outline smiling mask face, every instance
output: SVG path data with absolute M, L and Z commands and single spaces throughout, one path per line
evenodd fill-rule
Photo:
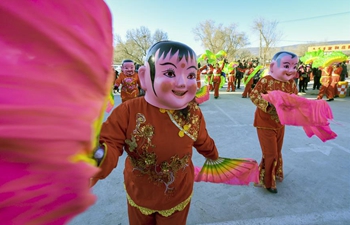
M 135 67 L 133 62 L 127 62 L 123 63 L 121 70 L 122 70 L 124 74 L 128 76 L 132 76 L 135 72 Z
M 194 99 L 197 89 L 196 80 L 197 68 L 197 64 L 195 55 L 189 55 L 180 57 L 179 51 L 172 51 L 174 53 L 168 52 L 164 52 L 160 55 L 160 50 L 156 51 L 154 58 L 154 78 L 153 85 L 150 74 L 151 68 L 147 61 L 144 66 L 139 69 L 139 74 L 142 88 L 145 90 L 145 100 L 152 105 L 161 108 L 173 110 L 177 110 L 185 108 L 190 101 Z
M 278 53 L 275 55 L 280 54 L 274 59 L 273 59 L 270 65 L 270 75 L 277 80 L 284 82 L 288 81 L 294 78 L 295 78 L 297 71 L 298 57 L 293 53 L 283 52 L 285 53 Z

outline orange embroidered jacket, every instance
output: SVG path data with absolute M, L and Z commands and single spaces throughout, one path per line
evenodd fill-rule
M 186 117 L 181 111 L 174 111 L 161 109 L 148 104 L 142 96 L 125 102 L 117 107 L 111 114 L 103 125 L 100 134 L 100 142 L 106 145 L 106 156 L 104 160 L 101 164 L 101 172 L 95 177 L 101 179 L 105 178 L 117 165 L 119 156 L 125 151 L 128 155 L 125 161 L 124 177 L 124 181 L 129 203 L 152 210 L 162 211 L 171 209 L 191 198 L 194 181 L 194 167 L 192 161 L 192 147 L 196 148 L 198 152 L 207 158 L 215 160 L 218 158 L 218 152 L 213 140 L 208 134 L 204 118 L 200 109 L 195 102 L 190 102 L 188 106 L 188 113 Z
M 115 81 L 115 86 L 119 87 L 121 84 L 121 91 L 120 93 L 122 101 L 123 102 L 127 100 L 132 99 L 139 96 L 139 86 L 141 89 L 141 87 L 138 75 L 136 72 L 133 75 L 129 76 L 125 75 L 122 71 L 119 76 Z
M 263 77 L 259 80 L 254 88 L 251 93 L 250 96 L 251 101 L 257 106 L 255 113 L 254 126 L 258 128 L 273 129 L 278 129 L 283 126 L 280 122 L 275 108 L 273 105 L 269 105 L 268 102 L 261 97 L 261 93 L 264 94 L 268 93 L 269 91 L 278 90 L 288 93 L 293 94 L 291 93 L 297 94 L 298 92 L 296 84 L 294 80 L 292 79 L 286 82 L 282 82 L 275 79 L 272 76 L 268 75 Z

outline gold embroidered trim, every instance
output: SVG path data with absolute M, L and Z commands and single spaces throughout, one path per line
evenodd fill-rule
M 188 205 L 191 200 L 193 193 L 184 201 L 174 207 L 170 209 L 164 210 L 153 210 L 145 207 L 139 206 L 134 202 L 128 194 L 126 191 L 126 193 L 127 199 L 129 204 L 134 207 L 138 208 L 142 214 L 146 215 L 150 215 L 154 213 L 158 213 L 165 217 L 169 217 L 171 215 L 176 211 L 182 211 Z M 125 189 L 125 184 L 124 187 Z
M 189 134 L 187 130 L 189 129 L 190 125 L 184 125 L 183 129 L 178 123 L 177 123 L 172 115 L 172 113 L 168 111 L 166 111 L 169 116 L 171 120 L 180 130 L 178 135 L 180 136 L 178 137 L 183 137 L 185 133 L 188 137 L 189 137 L 194 141 L 196 141 L 196 138 L 194 137 L 190 134 Z
M 180 111 L 169 110 L 163 109 L 159 109 L 161 113 L 167 113 L 169 117 L 176 127 L 178 127 L 180 131 L 178 132 L 179 137 L 184 137 L 184 133 L 194 141 L 196 141 L 198 136 L 199 126 L 199 119 L 198 115 L 195 114 L 195 111 L 198 110 L 198 105 L 192 102 L 190 102 L 188 106 L 189 110 L 188 114 L 186 118 L 185 117 Z

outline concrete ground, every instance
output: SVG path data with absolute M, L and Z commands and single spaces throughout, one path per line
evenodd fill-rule
M 215 184 L 203 182 L 195 183 L 194 192 L 188 219 L 188 225 L 345 225 L 350 224 L 350 96 L 343 98 L 337 98 L 329 104 L 333 110 L 334 119 L 331 123 L 331 129 L 338 135 L 336 139 L 324 142 L 315 137 L 308 138 L 301 127 L 287 126 L 284 141 L 283 152 L 285 180 L 277 184 L 278 194 L 272 194 L 261 188 L 255 187 L 251 184 L 247 186 L 233 186 L 222 184 Z M 221 157 L 236 158 L 253 158 L 260 162 L 261 152 L 255 128 L 252 126 L 255 108 L 249 98 L 241 98 L 243 87 L 235 92 L 225 92 L 225 87 L 221 90 L 219 99 L 214 99 L 211 94 L 211 99 L 200 106 L 206 119 L 208 131 L 216 143 Z M 117 167 L 105 180 L 99 181 L 93 189 L 93 191 L 97 197 L 97 202 L 86 211 L 72 220 L 68 225 L 128 225 L 128 219 L 125 192 L 123 186 L 123 172 L 125 153 L 121 158 Z M 196 166 L 201 166 L 205 159 L 194 150 L 193 161 Z M 315 99 L 318 91 L 311 90 L 312 84 L 310 82 L 308 92 L 302 95 L 307 98 Z M 118 93 L 115 97 L 115 105 L 120 104 L 120 97 Z

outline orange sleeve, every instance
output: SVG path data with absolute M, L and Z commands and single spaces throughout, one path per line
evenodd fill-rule
M 206 66 L 208 65 L 205 65 L 200 68 L 198 70 L 201 72 L 208 67 Z
M 105 151 L 105 155 L 103 160 L 100 165 L 100 169 L 99 173 L 94 176 L 94 179 L 102 179 L 106 178 L 117 165 L 119 157 L 123 154 L 123 150 L 124 140 L 126 139 L 125 134 L 128 121 L 127 117 L 124 116 L 128 114 L 126 108 L 124 104 L 118 105 L 118 110 L 113 110 L 111 114 L 103 124 L 101 129 L 100 136 L 100 144 L 104 146 Z
M 210 137 L 206 128 L 206 123 L 203 116 L 201 112 L 200 113 L 200 119 L 201 119 L 199 132 L 198 137 L 194 144 L 194 146 L 200 154 L 201 154 L 205 157 L 214 160 L 218 159 L 218 151 L 215 144 L 214 140 Z
M 326 70 L 327 75 L 330 76 L 331 76 L 331 75 L 333 71 L 333 67 L 332 66 L 328 66 L 328 68 Z
M 342 69 L 343 68 L 339 67 L 335 69 L 334 74 L 340 75 L 342 71 Z
M 119 87 L 122 81 L 125 77 L 125 74 L 122 72 L 121 72 L 118 77 L 115 81 L 115 86 Z
M 224 68 L 225 64 L 225 60 L 224 60 L 221 66 L 220 71 L 221 72 Z

